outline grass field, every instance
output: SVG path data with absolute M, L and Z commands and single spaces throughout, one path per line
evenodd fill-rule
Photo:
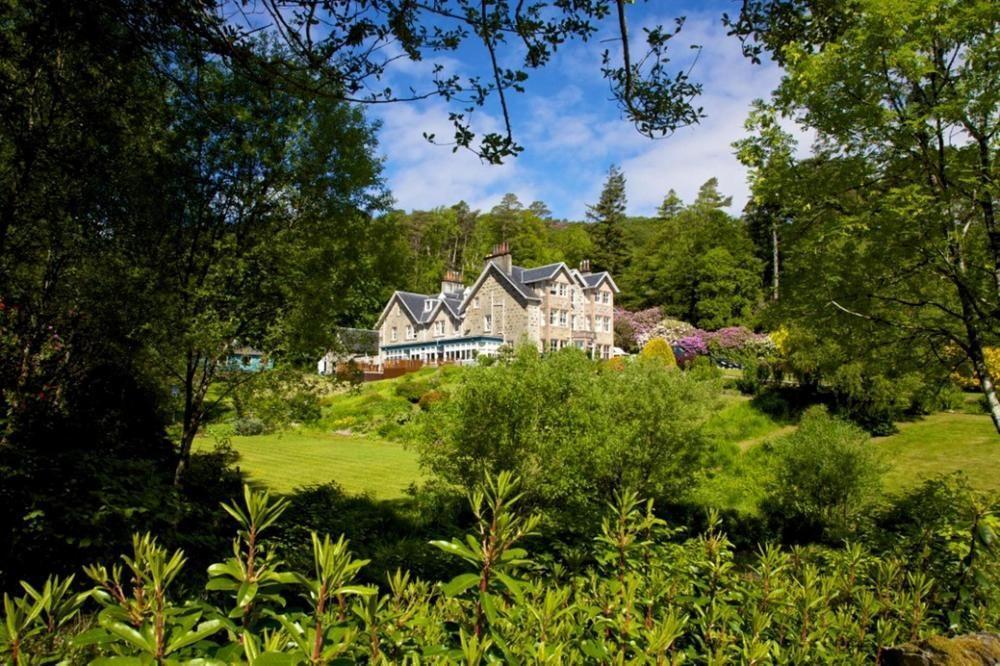
M 238 464 L 248 475 L 250 481 L 264 485 L 277 492 L 286 492 L 300 486 L 335 481 L 350 493 L 371 493 L 379 499 L 389 499 L 401 496 L 410 483 L 420 478 L 416 453 L 404 448 L 402 444 L 365 437 L 310 431 L 293 431 L 274 434 L 249 437 L 231 437 L 231 444 L 241 456 Z M 198 438 L 196 446 L 203 449 L 212 448 L 213 442 L 207 438 Z
M 973 486 L 983 490 L 1000 491 L 1000 440 L 988 416 L 959 413 L 937 413 L 912 422 L 899 424 L 900 433 L 887 437 L 874 439 L 873 443 L 882 451 L 890 468 L 885 477 L 886 490 L 897 490 L 916 485 L 921 479 L 943 473 L 964 471 Z

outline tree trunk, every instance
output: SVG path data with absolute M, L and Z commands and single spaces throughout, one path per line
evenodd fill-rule
M 772 252 L 772 301 L 779 301 L 780 286 L 779 237 L 777 223 L 772 219 L 771 230 Z
M 976 198 L 981 210 L 987 234 L 988 243 L 993 263 L 993 275 L 998 298 L 1000 295 L 1000 231 L 997 227 L 996 214 L 993 198 L 993 180 L 991 160 L 991 148 L 987 139 L 979 137 L 977 141 L 979 149 L 979 179 L 980 195 Z
M 174 486 L 180 486 L 189 463 L 193 443 L 204 417 L 204 407 L 206 394 L 214 373 L 216 362 L 207 358 L 203 358 L 195 353 L 189 353 L 185 377 L 185 401 L 178 461 L 174 478 Z M 202 366 L 202 372 L 198 373 L 199 365 Z
M 984 352 L 984 347 L 970 302 L 970 296 L 963 290 L 960 295 L 962 306 L 962 311 L 968 344 L 966 350 L 980 384 L 982 390 L 987 402 L 988 410 L 996 430 L 1000 435 L 1000 399 L 997 394 L 997 388 L 993 377 L 987 364 Z

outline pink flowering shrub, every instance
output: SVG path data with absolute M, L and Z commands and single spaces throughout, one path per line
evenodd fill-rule
M 616 326 L 623 338 L 619 347 L 636 349 L 640 348 L 653 337 L 652 333 L 654 329 L 663 319 L 663 314 L 659 306 L 648 309 L 632 312 L 622 308 L 615 308 L 615 318 Z
M 640 311 L 633 312 L 620 308 L 615 309 L 616 327 L 623 337 L 623 348 L 630 349 L 642 348 L 652 339 L 661 338 L 673 347 L 680 363 L 686 363 L 698 356 L 712 355 L 735 361 L 750 358 L 763 358 L 774 354 L 778 348 L 767 334 L 760 334 L 742 326 L 727 327 L 714 331 L 706 331 L 679 320 L 664 318 L 660 308 L 655 307 Z

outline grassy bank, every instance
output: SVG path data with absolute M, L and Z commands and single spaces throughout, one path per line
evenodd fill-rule
M 368 437 L 311 431 L 292 431 L 281 433 L 248 437 L 231 437 L 231 444 L 240 455 L 239 467 L 248 474 L 250 482 L 258 483 L 278 492 L 287 492 L 297 487 L 334 481 L 350 493 L 370 493 L 380 499 L 389 499 L 401 496 L 409 485 L 420 478 L 416 454 L 404 448 L 402 444 Z M 214 444 L 210 438 L 199 438 L 196 443 L 199 448 L 210 449 Z

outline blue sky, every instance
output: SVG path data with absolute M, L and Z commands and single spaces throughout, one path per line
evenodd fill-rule
M 723 11 L 738 12 L 738 2 L 673 4 L 654 0 L 629 6 L 632 32 L 638 37 L 641 26 L 658 23 L 670 24 L 676 15 L 686 15 L 687 22 L 671 48 L 672 65 L 690 65 L 691 43 L 704 46 L 691 74 L 705 88 L 699 102 L 708 116 L 698 125 L 681 129 L 667 139 L 651 140 L 639 135 L 619 112 L 600 73 L 601 39 L 612 38 L 614 25 L 607 21 L 594 41 L 562 47 L 547 68 L 532 73 L 524 94 L 513 94 L 511 112 L 516 137 L 526 150 L 500 167 L 484 164 L 472 153 L 429 144 L 422 138 L 425 131 L 447 140 L 453 133 L 447 118 L 448 107 L 440 100 L 382 106 L 369 112 L 383 123 L 379 138 L 386 161 L 386 177 L 399 209 L 425 209 L 465 200 L 475 208 L 487 210 L 507 192 L 515 192 L 525 204 L 540 198 L 559 217 L 582 220 L 587 204 L 595 202 L 610 163 L 621 165 L 627 178 L 628 212 L 634 215 L 652 214 L 669 188 L 674 188 L 686 202 L 693 198 L 700 184 L 715 175 L 723 192 L 733 196 L 732 213 L 740 212 L 748 196 L 745 171 L 735 158 L 730 144 L 739 137 L 751 100 L 769 95 L 780 79 L 780 70 L 773 64 L 753 65 L 743 58 L 738 40 L 726 36 L 721 21 Z M 485 72 L 482 49 L 466 48 L 446 58 L 446 64 L 462 73 Z M 425 82 L 432 60 L 422 63 L 404 62 L 392 72 L 390 82 L 395 85 Z M 499 108 L 494 103 L 475 113 L 474 129 L 499 129 Z M 508 56 L 515 59 L 520 53 L 509 48 Z

